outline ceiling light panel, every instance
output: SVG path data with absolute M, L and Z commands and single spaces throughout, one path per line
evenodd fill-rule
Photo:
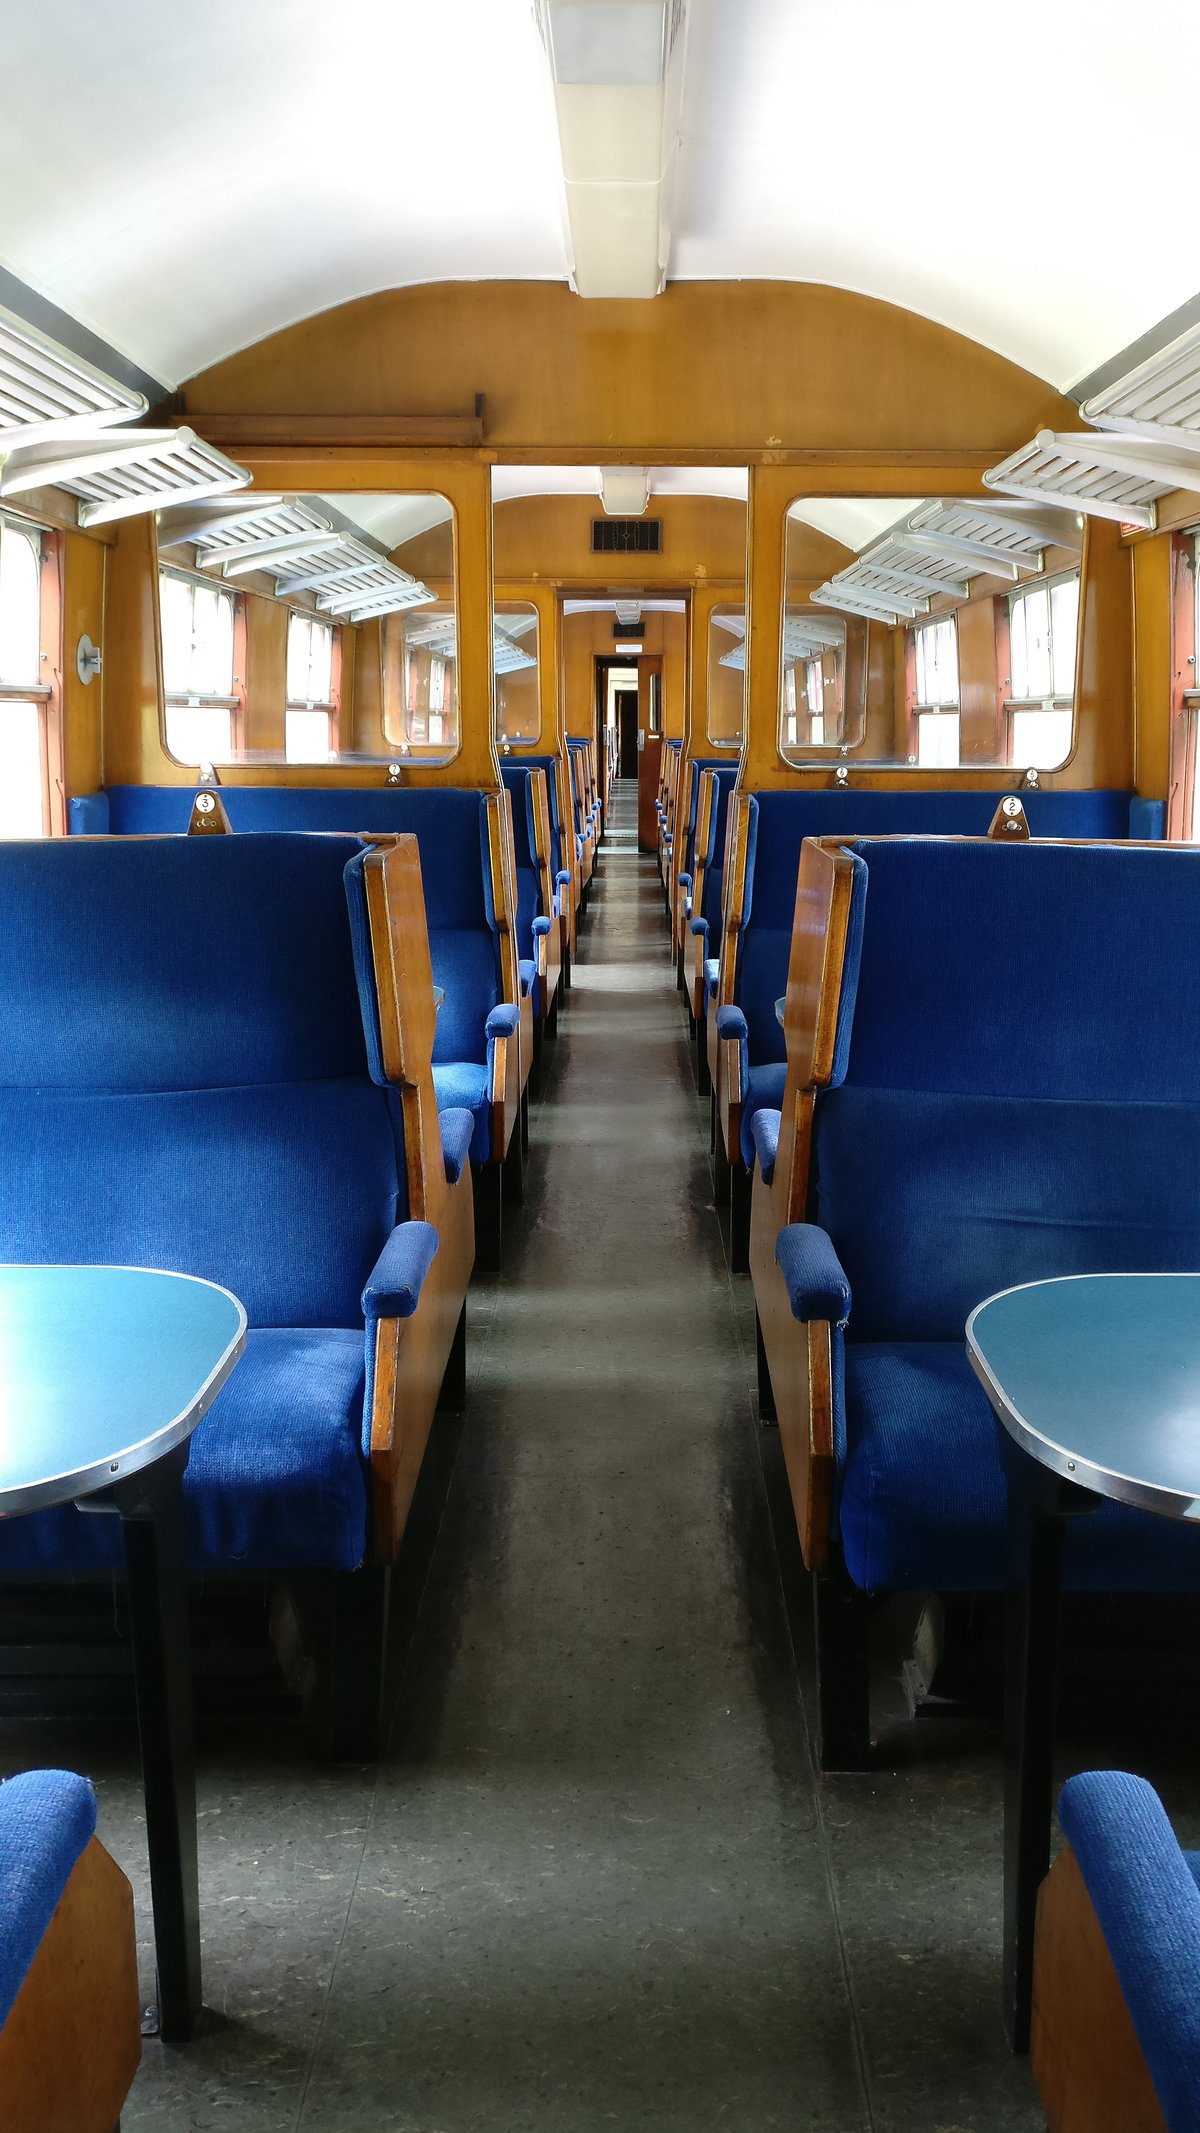
M 537 0 L 536 12 L 553 79 L 575 288 L 584 297 L 633 298 L 655 296 L 663 287 L 670 244 L 669 215 L 682 97 L 687 0 Z

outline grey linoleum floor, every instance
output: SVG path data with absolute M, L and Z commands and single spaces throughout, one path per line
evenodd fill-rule
M 750 1282 L 729 1277 L 713 1212 L 706 1111 L 695 1093 L 653 861 L 636 853 L 632 788 L 619 789 L 545 1100 L 535 1114 L 527 1207 L 509 1228 L 504 1275 L 471 1291 L 471 1401 L 404 1675 L 391 1745 L 379 1768 L 314 1766 L 289 1723 L 201 1730 L 198 1778 L 207 2029 L 190 2048 L 149 2045 L 124 2120 L 127 2133 L 230 2127 L 238 2133 L 597 2133 L 610 2128 L 851 2133 L 1016 2133 L 1042 2124 L 1027 2067 L 1005 2053 L 998 2014 L 1000 1767 L 995 1722 L 905 1724 L 878 1774 L 817 1780 L 808 1751 L 809 1660 L 782 1597 L 797 1571 L 782 1522 L 778 1552 L 767 1501 L 778 1493 L 777 1442 L 755 1420 Z M 60 1760 L 96 1777 L 102 1835 L 135 1882 L 147 1989 L 151 1975 L 135 1742 L 124 1727 L 9 1725 L 0 1734 L 0 1768 Z

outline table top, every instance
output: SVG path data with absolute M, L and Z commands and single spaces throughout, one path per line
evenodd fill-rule
M 998 1417 L 1017 1444 L 1048 1468 L 1102 1495 L 1175 1518 L 1200 1519 L 1200 1274 L 1099 1274 L 1036 1282 L 1004 1291 L 975 1308 L 967 1323 L 968 1354 Z
M 83 1496 L 152 1463 L 188 1437 L 231 1372 L 245 1344 L 246 1314 L 236 1298 L 217 1284 L 177 1274 L 130 1268 L 0 1265 L 0 1516 L 15 1515 Z

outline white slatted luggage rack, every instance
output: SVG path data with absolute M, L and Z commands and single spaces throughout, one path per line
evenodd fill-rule
M 1149 462 L 1122 462 L 1116 453 L 1106 449 L 1113 441 L 1107 436 L 1094 439 L 1084 433 L 1061 436 L 1042 430 L 1035 438 L 982 476 L 986 487 L 1037 503 L 1054 502 L 1057 506 L 1151 529 L 1155 526 L 1155 501 L 1184 480 L 1183 470 L 1167 471 L 1155 479 Z M 1193 463 L 1193 479 L 1200 470 L 1200 460 Z
M 119 383 L 0 307 L 0 457 L 18 446 L 25 448 L 53 440 L 89 436 L 145 414 L 148 403 L 142 393 Z
M 1200 326 L 1196 326 L 1169 343 L 1166 347 L 1081 404 L 1082 418 L 1100 428 L 1150 440 L 1175 441 L 1200 451 Z

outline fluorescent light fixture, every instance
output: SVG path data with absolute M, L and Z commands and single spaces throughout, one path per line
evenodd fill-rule
M 648 506 L 650 490 L 650 471 L 645 467 L 629 468 L 602 468 L 600 495 L 602 508 L 606 515 L 621 517 L 637 517 L 644 514 Z
M 536 0 L 536 12 L 554 83 L 575 288 L 582 297 L 643 299 L 662 291 L 669 249 L 669 210 L 681 109 L 687 0 Z

